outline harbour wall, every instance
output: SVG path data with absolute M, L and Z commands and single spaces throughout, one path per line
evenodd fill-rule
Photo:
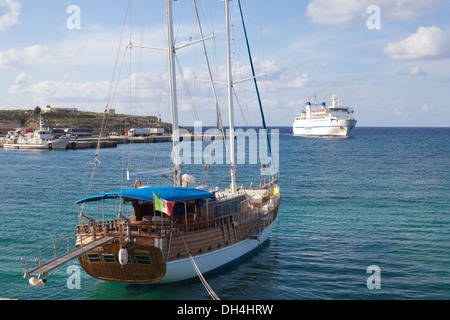
M 139 137 L 117 136 L 110 136 L 108 137 L 103 137 L 100 141 L 100 148 L 116 148 L 119 144 L 142 143 L 163 143 L 172 142 L 172 136 L 159 136 Z M 97 148 L 99 138 L 94 136 L 92 137 L 86 137 L 72 138 L 68 144 L 67 149 L 72 150 Z M 192 141 L 209 140 L 207 141 L 216 140 L 221 140 L 224 138 L 220 135 L 204 135 L 202 136 L 181 136 L 180 139 L 182 141 L 186 139 L 191 139 Z M 3 148 L 4 141 L 0 140 L 0 148 Z

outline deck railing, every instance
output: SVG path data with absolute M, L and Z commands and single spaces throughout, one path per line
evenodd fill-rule
M 34 249 L 29 251 L 22 255 L 21 260 L 21 265 L 26 268 L 25 273 L 30 269 L 37 268 L 51 261 L 57 260 L 61 256 L 69 253 L 77 247 L 81 243 L 85 240 L 85 236 L 80 237 L 79 233 L 76 235 L 72 235 L 62 238 L 46 242 Z
M 186 223 L 181 223 L 175 220 L 171 222 L 167 221 L 131 221 L 128 226 L 124 219 L 116 219 L 100 222 L 85 224 L 77 226 L 77 235 L 84 235 L 90 234 L 94 237 L 100 234 L 105 235 L 117 235 L 121 232 L 125 232 L 126 228 L 130 228 L 130 235 L 143 235 L 155 237 L 159 237 L 168 235 L 173 232 L 190 232 L 208 229 L 214 227 L 221 226 L 230 222 L 234 223 L 237 225 L 250 223 L 269 213 L 272 209 L 278 205 L 281 198 L 277 195 L 258 207 L 250 207 L 236 213 L 216 218 L 209 218 Z

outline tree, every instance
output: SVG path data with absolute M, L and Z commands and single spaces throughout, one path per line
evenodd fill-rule
M 34 112 L 35 115 L 39 115 L 41 112 L 41 108 L 38 106 L 36 106 L 36 107 L 33 112 Z

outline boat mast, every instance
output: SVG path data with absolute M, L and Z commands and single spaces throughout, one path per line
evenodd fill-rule
M 170 69 L 169 76 L 171 96 L 172 116 L 172 135 L 174 156 L 173 160 L 174 164 L 174 187 L 181 186 L 181 167 L 178 147 L 179 147 L 180 136 L 179 127 L 178 117 L 177 94 L 176 81 L 175 48 L 173 28 L 172 3 L 172 0 L 166 0 L 167 19 L 168 31 L 168 56 Z
M 229 8 L 229 0 L 224 0 L 225 8 L 226 32 L 227 61 L 227 87 L 228 93 L 229 115 L 229 125 L 230 153 L 230 159 L 231 181 L 231 188 L 232 192 L 235 192 L 237 188 L 236 174 L 235 155 L 235 140 L 234 123 L 233 100 L 233 84 L 232 80 L 231 59 L 230 34 Z

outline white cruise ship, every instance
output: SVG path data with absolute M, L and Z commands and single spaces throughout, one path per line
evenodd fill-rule
M 306 103 L 305 110 L 302 110 L 300 115 L 296 116 L 293 126 L 293 131 L 294 135 L 305 136 L 341 137 L 345 138 L 349 136 L 351 131 L 355 126 L 357 122 L 353 116 L 354 110 L 343 106 L 339 106 L 338 98 L 333 94 L 332 99 L 332 105 L 328 107 L 325 102 L 321 104 L 313 103 L 310 102 Z

